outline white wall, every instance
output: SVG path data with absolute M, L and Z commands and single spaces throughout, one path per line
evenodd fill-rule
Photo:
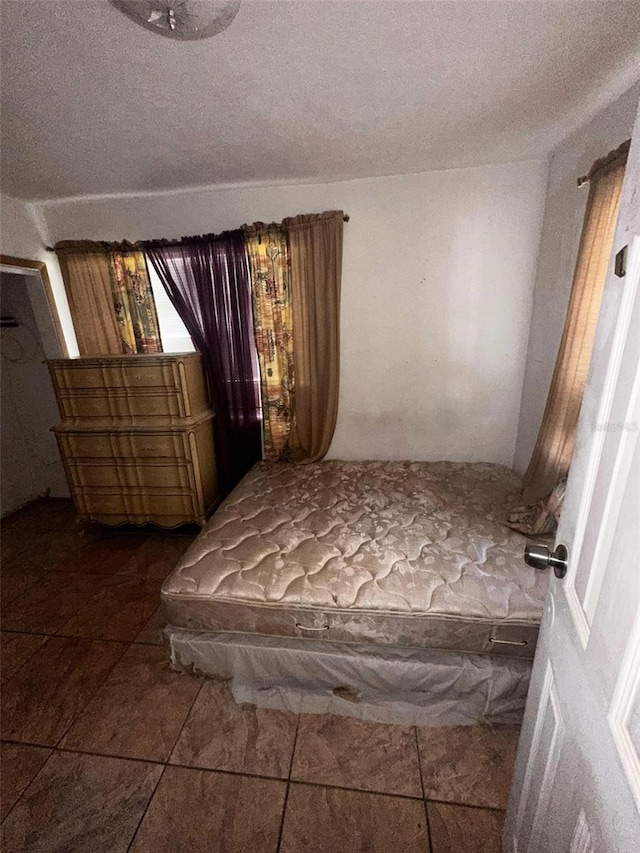
M 535 286 L 533 307 L 514 466 L 522 474 L 528 464 L 541 422 L 552 376 L 566 314 L 588 193 L 588 184 L 578 189 L 576 181 L 578 177 L 587 173 L 595 160 L 605 155 L 630 137 L 640 95 L 640 82 L 558 146 L 551 157 L 543 227 Z
M 511 465 L 514 452 L 546 178 L 546 163 L 526 162 L 325 184 L 200 189 L 196 191 L 45 203 L 41 206 L 52 239 L 137 239 L 217 232 L 256 220 L 273 221 L 294 214 L 341 208 L 352 217 L 345 229 L 341 323 L 342 331 L 340 409 L 330 456 L 348 458 L 487 460 Z
M 3 517 L 31 500 L 48 492 L 54 497 L 66 497 L 69 493 L 55 438 L 49 428 L 60 420 L 54 394 L 44 359 L 44 352 L 24 276 L 0 273 L 0 294 L 2 314 L 16 317 L 19 321 L 18 328 L 3 328 L 0 333 L 1 472 L 0 476 L 1 492 L 0 509 Z
M 62 329 L 69 354 L 78 355 L 77 344 L 59 265 L 55 254 L 46 250 L 46 245 L 50 242 L 44 221 L 38 215 L 38 209 L 34 206 L 2 194 L 0 198 L 0 253 L 28 260 L 45 262 L 55 300 Z M 37 300 L 33 305 L 37 323 L 41 333 L 46 357 L 56 357 L 60 354 L 56 339 L 50 337 L 49 333 L 52 328 L 49 307 Z M 29 288 L 39 286 L 39 281 L 29 281 Z

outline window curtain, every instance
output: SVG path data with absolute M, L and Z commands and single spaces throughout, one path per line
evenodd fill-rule
M 249 265 L 242 230 L 236 230 L 220 235 L 186 239 L 177 243 L 154 241 L 142 243 L 145 254 L 156 270 L 173 304 L 183 321 L 196 347 L 202 353 L 215 411 L 216 456 L 222 494 L 227 494 L 252 465 L 261 458 L 261 426 L 258 371 L 253 338 L 253 322 Z
M 85 356 L 122 353 L 121 337 L 112 298 L 110 265 L 107 254 L 100 244 L 64 241 L 55 245 L 55 249 L 60 265 L 80 355 Z
M 145 257 L 141 251 L 114 251 L 109 253 L 109 263 L 113 304 L 121 339 L 121 351 L 125 353 L 162 353 L 162 345 L 155 302 L 148 274 Z
M 60 264 L 79 350 L 80 356 L 163 352 L 155 303 L 143 254 L 128 244 L 115 244 L 87 241 L 63 241 L 56 244 L 55 248 Z
M 294 416 L 290 438 L 291 458 L 300 461 L 314 461 L 324 456 L 329 448 L 335 427 L 338 405 L 339 375 L 339 311 L 341 280 L 344 216 L 342 211 L 331 211 L 320 214 L 303 215 L 285 219 L 282 224 L 287 234 L 291 261 L 291 284 L 293 339 L 293 357 L 295 376 Z
M 291 293 L 290 286 L 290 264 L 286 235 L 280 226 L 255 223 L 243 228 L 251 270 L 255 342 L 260 366 L 264 454 L 266 461 L 276 461 L 288 458 L 293 409 L 294 379 Z
M 526 502 L 538 501 L 548 496 L 567 475 L 573 452 L 576 429 L 586 381 L 604 285 L 611 253 L 629 144 L 625 144 L 605 158 L 595 163 L 589 174 L 590 188 L 566 320 L 542 422 L 532 456 L 523 481 L 523 494 Z

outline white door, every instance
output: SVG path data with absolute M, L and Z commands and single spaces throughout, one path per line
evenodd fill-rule
M 640 115 L 639 111 L 627 167 L 612 258 L 605 287 L 590 372 L 578 427 L 577 442 L 556 544 L 565 544 L 569 553 L 567 575 L 562 579 L 553 577 L 536 656 L 505 827 L 503 850 L 509 853 L 640 853 L 640 440 Z M 628 246 L 626 275 L 615 276 L 613 257 L 623 246 Z

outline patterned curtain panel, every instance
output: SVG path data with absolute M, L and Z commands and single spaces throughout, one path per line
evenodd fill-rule
M 251 267 L 255 340 L 260 365 L 263 418 L 264 452 L 265 459 L 272 461 L 285 459 L 288 454 L 293 407 L 294 380 L 292 322 L 292 308 L 290 286 L 290 261 L 285 233 L 279 226 L 256 223 L 244 228 L 247 250 Z
M 113 252 L 109 255 L 113 303 L 124 353 L 162 353 L 162 346 L 154 297 L 149 280 L 145 257 L 142 252 Z

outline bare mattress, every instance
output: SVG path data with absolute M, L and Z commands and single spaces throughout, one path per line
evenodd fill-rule
M 324 461 L 305 465 L 260 463 L 249 472 L 208 523 L 163 585 L 162 598 L 169 624 L 182 629 L 324 639 L 334 642 L 365 643 L 533 657 L 548 579 L 524 565 L 524 537 L 503 524 L 509 508 L 518 503 L 519 480 L 508 468 L 493 464 Z

